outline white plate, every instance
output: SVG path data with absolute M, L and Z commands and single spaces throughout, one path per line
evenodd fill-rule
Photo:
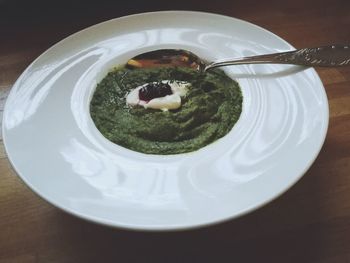
M 30 65 L 16 82 L 7 101 L 4 114 L 3 132 L 6 149 L 11 162 L 18 174 L 31 189 L 55 206 L 82 218 L 108 225 L 135 229 L 164 230 L 197 227 L 233 218 L 253 210 L 272 200 L 288 189 L 304 174 L 318 154 L 324 141 L 328 125 L 328 103 L 322 83 L 314 70 L 294 66 L 278 65 L 250 65 L 225 68 L 226 72 L 240 83 L 244 98 L 242 115 L 233 130 L 223 138 L 193 153 L 168 156 L 147 155 L 131 151 L 110 142 L 101 135 L 95 127 L 89 115 L 89 100 L 97 83 L 112 66 L 124 63 L 138 53 L 159 48 L 184 48 L 209 60 L 289 50 L 293 47 L 277 36 L 259 27 L 237 19 L 207 13 L 170 11 L 134 15 L 112 20 L 90 27 L 67 38 L 50 48 Z

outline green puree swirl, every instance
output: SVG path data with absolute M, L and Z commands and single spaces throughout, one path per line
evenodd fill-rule
M 231 79 L 220 70 L 216 69 L 204 74 L 188 68 L 164 68 L 134 69 L 130 70 L 123 67 L 112 71 L 98 84 L 90 105 L 91 116 L 98 130 L 108 139 L 117 144 L 135 151 L 150 154 L 176 154 L 194 151 L 211 143 L 227 134 L 238 120 L 242 110 L 242 95 L 238 83 Z M 191 86 L 182 101 L 180 109 L 165 111 L 148 109 L 138 106 L 131 109 L 126 103 L 126 96 L 129 91 L 143 84 L 162 80 L 175 80 L 191 82 Z

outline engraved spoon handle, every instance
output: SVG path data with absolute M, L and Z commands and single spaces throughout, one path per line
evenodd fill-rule
M 304 48 L 286 52 L 246 57 L 230 60 L 222 60 L 211 63 L 205 67 L 204 71 L 217 67 L 224 66 L 232 65 L 251 64 L 263 64 L 267 63 L 278 64 L 290 64 L 310 66 L 315 67 L 315 66 L 326 67 L 345 66 L 350 65 L 350 45 L 339 45 L 334 45 L 310 48 Z

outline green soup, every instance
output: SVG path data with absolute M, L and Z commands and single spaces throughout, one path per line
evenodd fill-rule
M 189 68 L 175 67 L 128 69 L 121 67 L 109 72 L 105 78 L 98 84 L 91 100 L 90 109 L 91 116 L 98 130 L 109 140 L 119 145 L 135 151 L 150 154 L 175 154 L 195 151 L 211 143 L 227 134 L 238 120 L 242 110 L 242 96 L 240 88 L 237 82 L 229 78 L 223 71 L 216 69 L 203 74 Z M 182 98 L 181 107 L 175 110 L 164 111 L 144 108 L 140 106 L 131 107 L 126 104 L 126 96 L 130 90 L 146 83 L 155 82 L 162 80 L 169 80 L 186 81 L 191 83 L 186 96 Z

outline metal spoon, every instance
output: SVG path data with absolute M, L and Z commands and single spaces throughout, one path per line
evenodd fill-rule
M 245 57 L 234 59 L 227 59 L 216 61 L 211 63 L 207 63 L 191 52 L 180 49 L 162 49 L 143 53 L 134 57 L 127 62 L 127 67 L 132 68 L 159 67 L 160 66 L 181 66 L 193 68 L 204 72 L 210 69 L 223 66 L 249 64 L 264 64 L 268 63 L 275 64 L 291 64 L 315 67 L 315 66 L 326 67 L 346 66 L 350 65 L 350 45 L 343 45 L 338 44 L 334 45 L 309 48 L 304 48 L 291 51 Z

